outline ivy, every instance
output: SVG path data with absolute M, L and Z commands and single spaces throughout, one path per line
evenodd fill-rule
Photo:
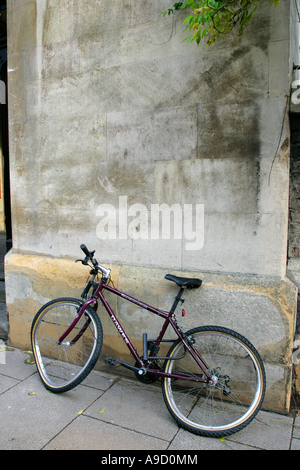
M 238 29 L 239 35 L 242 35 L 246 26 L 251 20 L 259 4 L 263 0 L 201 0 L 197 1 L 191 0 L 174 3 L 173 7 L 163 12 L 162 15 L 171 15 L 177 11 L 190 10 L 191 14 L 184 19 L 183 23 L 185 27 L 184 31 L 189 31 L 192 33 L 184 39 L 190 43 L 194 41 L 198 44 L 204 39 L 208 45 L 213 45 L 219 37 L 230 33 L 234 28 Z M 277 6 L 281 0 L 269 0 L 269 2 Z

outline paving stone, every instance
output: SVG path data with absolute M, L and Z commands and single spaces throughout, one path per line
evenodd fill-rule
M 255 419 L 245 428 L 241 431 L 228 437 L 228 440 L 237 442 L 262 449 L 275 450 L 289 450 L 293 428 L 293 418 L 291 417 L 269 412 L 260 411 Z
M 45 450 L 136 450 L 165 450 L 170 442 L 143 434 L 124 427 L 118 426 L 91 418 L 82 414 L 77 418 L 50 442 L 45 448 Z
M 94 403 L 86 410 L 86 415 L 101 420 L 149 435 L 155 437 L 169 440 L 173 438 L 178 431 L 178 426 L 170 415 L 164 403 L 160 387 L 158 387 L 140 384 L 130 380 L 122 379 L 105 393 Z M 106 410 L 101 414 L 98 412 L 103 409 Z
M 0 424 L 0 450 L 33 450 L 42 449 L 51 439 L 65 428 L 72 420 L 76 418 L 81 409 L 84 409 L 99 396 L 99 391 L 93 389 L 89 387 L 79 386 L 74 390 L 63 394 L 53 394 L 46 390 L 39 379 L 37 373 L 35 373 L 1 395 L 0 396 L 1 421 Z M 35 393 L 35 395 L 28 395 L 31 393 Z

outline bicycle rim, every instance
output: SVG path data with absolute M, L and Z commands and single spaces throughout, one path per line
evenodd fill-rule
M 220 327 L 199 327 L 186 333 L 194 340 L 193 347 L 198 351 L 209 367 L 206 371 L 212 379 L 209 383 L 175 380 L 168 378 L 164 379 L 162 385 L 165 402 L 171 414 L 180 425 L 189 431 L 199 435 L 214 437 L 222 437 L 238 431 L 244 427 L 255 417 L 261 406 L 265 391 L 265 375 L 263 365 L 258 353 L 248 340 L 232 330 Z M 183 344 L 180 340 L 174 343 L 169 352 L 170 359 L 166 361 L 164 371 L 169 373 L 180 372 L 205 380 L 206 376 L 186 350 Z M 181 359 L 175 360 L 186 352 L 185 356 Z
M 56 392 L 63 392 L 71 389 L 78 385 L 88 374 L 94 366 L 98 358 L 102 344 L 102 328 L 101 323 L 96 313 L 91 309 L 86 309 L 79 321 L 66 338 L 59 345 L 58 340 L 71 324 L 77 315 L 81 305 L 81 301 L 74 299 L 64 298 L 51 301 L 40 309 L 33 321 L 31 332 L 32 347 L 39 374 L 45 386 L 50 390 Z

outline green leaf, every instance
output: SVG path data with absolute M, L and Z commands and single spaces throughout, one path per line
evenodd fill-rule
M 241 23 L 244 25 L 248 24 L 257 8 L 257 5 L 252 11 L 249 15 L 247 10 L 247 15 L 243 18 L 241 19 Z
M 186 18 L 185 19 L 183 22 L 183 24 L 184 24 L 191 21 L 193 19 L 193 15 L 191 16 L 189 16 Z
M 217 39 L 228 34 L 234 29 L 238 30 L 240 35 L 243 33 L 246 26 L 252 19 L 258 5 L 263 0 L 201 0 L 197 1 L 193 0 L 185 0 L 187 1 L 174 3 L 173 8 L 170 9 L 168 14 L 173 13 L 177 10 L 183 10 L 187 9 L 191 11 L 191 14 L 183 19 L 183 23 L 185 27 L 184 31 L 189 30 L 193 33 L 185 39 L 190 43 L 195 40 L 198 45 L 204 37 L 208 45 L 213 45 Z M 269 0 L 269 3 L 277 6 L 281 0 Z
M 103 414 L 105 410 L 105 408 L 103 408 L 97 413 L 99 414 Z

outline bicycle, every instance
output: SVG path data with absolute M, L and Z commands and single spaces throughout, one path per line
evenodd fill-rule
M 95 251 L 89 251 L 84 244 L 80 246 L 86 257 L 77 261 L 91 268 L 89 277 L 80 299 L 70 298 L 58 298 L 47 303 L 38 311 L 33 320 L 31 330 L 32 348 L 39 375 L 45 387 L 52 392 L 61 393 L 72 389 L 84 380 L 93 368 L 99 356 L 103 340 L 103 333 L 101 321 L 97 313 L 99 299 L 124 341 L 135 361 L 133 365 L 117 359 L 106 358 L 105 362 L 111 366 L 122 366 L 134 372 L 137 378 L 147 385 L 161 379 L 163 397 L 168 410 L 179 426 L 195 434 L 210 437 L 223 437 L 241 430 L 253 420 L 261 407 L 265 393 L 266 383 L 263 363 L 255 347 L 244 337 L 238 333 L 225 327 L 213 326 L 201 326 L 184 332 L 178 323 L 175 313 L 178 304 L 183 302 L 182 295 L 185 289 L 195 289 L 201 286 L 203 280 L 167 274 L 164 278 L 177 284 L 179 291 L 169 312 L 157 309 L 118 290 L 112 284 L 110 270 L 100 265 L 94 257 Z M 156 339 L 148 339 L 147 333 L 143 333 L 143 354 L 139 355 L 114 312 L 104 296 L 106 290 L 162 318 L 163 325 Z M 160 347 L 167 342 L 173 342 L 166 355 L 159 356 Z M 163 339 L 169 325 L 178 339 Z

